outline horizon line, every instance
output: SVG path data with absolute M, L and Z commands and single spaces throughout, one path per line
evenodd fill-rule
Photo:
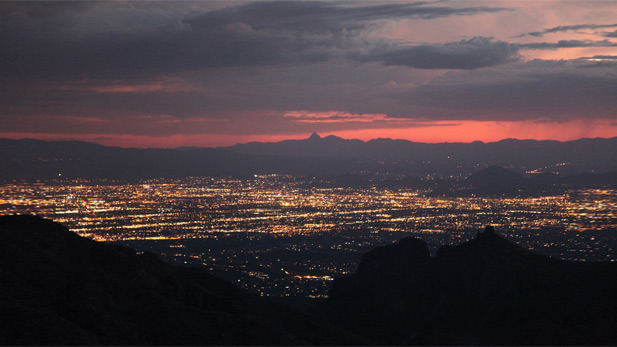
M 238 142 L 230 145 L 216 146 L 182 145 L 173 147 L 133 146 L 112 145 L 104 143 L 112 138 L 110 137 L 103 139 L 99 137 L 97 142 L 97 138 L 87 139 L 81 139 L 73 137 L 68 137 L 64 138 L 56 135 L 56 138 L 40 138 L 24 136 L 25 137 L 9 137 L 1 136 L 0 140 L 24 141 L 61 142 L 77 142 L 88 143 L 108 147 L 113 147 L 127 149 L 175 149 L 188 148 L 211 149 L 225 149 L 230 147 L 254 144 L 273 144 L 290 141 L 308 141 L 317 138 L 321 140 L 328 138 L 335 138 L 346 141 L 359 141 L 363 143 L 367 143 L 378 140 L 403 141 L 414 143 L 431 145 L 448 144 L 468 144 L 477 143 L 488 144 L 511 140 L 520 141 L 533 141 L 542 142 L 546 141 L 563 143 L 584 140 L 607 139 L 617 139 L 617 136 L 607 137 L 597 136 L 599 137 L 583 137 L 575 139 L 566 140 L 552 139 L 544 139 L 522 138 L 508 137 L 493 141 L 484 141 L 480 140 L 466 141 L 450 141 L 430 142 L 414 141 L 406 139 L 386 137 L 376 137 L 368 140 L 364 140 L 356 138 L 346 138 L 332 134 L 321 136 L 317 132 L 313 132 L 310 136 L 301 138 L 293 137 L 277 141 L 258 141 Z

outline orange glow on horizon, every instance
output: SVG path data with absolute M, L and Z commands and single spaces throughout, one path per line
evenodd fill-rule
M 471 142 L 475 141 L 494 142 L 509 138 L 522 139 L 569 141 L 584 138 L 592 138 L 599 137 L 608 138 L 617 136 L 617 122 L 603 119 L 601 120 L 577 120 L 566 122 L 511 121 L 441 121 L 431 122 L 429 126 L 419 127 L 387 129 L 346 130 L 329 133 L 323 135 L 335 135 L 345 138 L 357 138 L 365 141 L 377 138 L 403 139 L 418 142 L 432 143 L 451 142 Z
M 445 121 L 423 122 L 423 126 L 391 128 L 325 131 L 317 131 L 322 137 L 332 135 L 348 139 L 359 139 L 365 141 L 377 138 L 402 139 L 417 142 L 433 143 L 448 142 L 471 142 L 475 141 L 494 142 L 509 138 L 524 139 L 568 141 L 583 138 L 604 138 L 617 137 L 617 121 L 605 119 L 587 121 L 577 120 L 566 122 L 510 121 Z M 239 143 L 256 142 L 276 142 L 286 140 L 306 139 L 314 130 L 308 130 L 302 133 L 278 134 L 251 134 L 247 135 L 227 134 L 176 134 L 165 136 L 121 134 L 58 134 L 30 133 L 0 133 L 0 137 L 13 139 L 32 138 L 42 140 L 75 140 L 93 142 L 108 146 L 147 148 L 172 148 L 186 146 L 208 147 L 229 146 Z

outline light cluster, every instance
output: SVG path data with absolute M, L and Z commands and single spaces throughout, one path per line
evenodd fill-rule
M 212 271 L 222 273 L 239 284 L 267 295 L 320 297 L 325 294 L 329 282 L 333 277 L 354 271 L 361 253 L 373 247 L 393 242 L 403 236 L 415 236 L 426 240 L 433 251 L 441 244 L 456 244 L 470 239 L 476 231 L 490 224 L 506 237 L 526 247 L 556 257 L 573 260 L 616 260 L 615 245 L 617 225 L 617 190 L 597 189 L 571 191 L 563 195 L 529 198 L 433 197 L 422 191 L 407 189 L 316 188 L 306 178 L 281 175 L 264 175 L 246 179 L 200 177 L 174 180 L 152 180 L 128 183 L 110 181 L 14 182 L 0 186 L 0 214 L 32 213 L 61 222 L 78 234 L 98 241 L 117 242 L 139 249 L 153 251 L 172 261 L 202 266 Z

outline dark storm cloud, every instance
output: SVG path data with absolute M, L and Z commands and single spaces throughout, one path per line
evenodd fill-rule
M 516 45 L 500 41 L 494 41 L 490 38 L 482 37 L 475 37 L 468 40 L 442 44 L 421 45 L 409 47 L 399 47 L 375 49 L 369 54 L 355 58 L 362 61 L 376 61 L 381 62 L 385 65 L 398 65 L 426 69 L 473 69 L 507 63 L 518 59 L 518 49 Z
M 421 2 L 401 4 L 387 4 L 368 6 L 342 6 L 338 3 L 316 2 L 282 1 L 280 2 L 257 2 L 205 14 L 192 20 L 192 22 L 203 22 L 207 25 L 221 26 L 233 22 L 243 22 L 257 29 L 270 29 L 315 32 L 324 32 L 337 31 L 343 29 L 363 29 L 367 26 L 366 22 L 396 19 L 432 19 L 456 15 L 471 15 L 485 13 L 495 13 L 507 10 L 506 8 L 490 7 L 471 7 L 463 8 L 428 6 L 431 2 Z
M 461 8 L 433 5 L 429 3 L 391 4 L 368 6 L 356 6 L 317 2 L 259 2 L 202 13 L 175 10 L 173 3 L 154 3 L 153 8 L 147 8 L 141 3 L 53 3 L 44 5 L 27 3 L 10 3 L 10 11 L 6 11 L 1 25 L 0 42 L 2 46 L 0 71 L 6 78 L 25 77 L 41 79 L 125 78 L 129 75 L 166 74 L 197 69 L 236 66 L 257 66 L 324 61 L 344 56 L 350 51 L 371 49 L 380 42 L 366 38 L 366 33 L 382 20 L 403 19 L 430 19 L 450 16 L 500 12 L 507 9 L 488 7 L 471 7 Z M 104 19 L 97 18 L 95 10 L 104 11 Z M 133 22 L 128 19 L 133 13 L 137 13 Z
M 532 43 L 518 44 L 517 47 L 521 49 L 548 49 L 571 48 L 598 47 L 617 47 L 617 43 L 606 40 L 599 41 L 585 40 L 562 40 L 555 43 L 548 43 L 544 42 L 538 43 Z
M 541 31 L 535 32 L 528 32 L 530 33 L 519 35 L 522 36 L 528 35 L 531 36 L 540 37 L 546 34 L 561 32 L 580 30 L 591 29 L 596 29 L 617 27 L 617 24 L 580 24 L 578 25 L 572 25 L 558 26 Z
M 602 35 L 606 37 L 617 38 L 617 30 L 610 32 L 603 32 Z
M 594 69 L 578 69 L 585 66 L 586 60 L 580 59 L 567 61 L 535 61 L 514 64 L 508 69 L 495 69 L 468 71 L 457 74 L 447 74 L 426 85 L 411 89 L 397 98 L 408 105 L 418 106 L 410 117 L 424 116 L 429 118 L 491 120 L 522 120 L 544 118 L 555 120 L 568 120 L 578 118 L 613 118 L 617 116 L 617 104 L 614 99 L 617 94 L 617 77 L 613 66 L 598 66 Z

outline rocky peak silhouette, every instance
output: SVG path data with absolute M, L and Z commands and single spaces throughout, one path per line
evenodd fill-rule
M 483 233 L 478 233 L 478 237 L 483 236 L 492 236 L 496 235 L 496 233 L 493 227 L 489 225 L 488 224 L 485 228 Z
M 309 140 L 313 140 L 313 141 L 322 139 L 322 138 L 318 133 L 314 132 L 313 132 L 308 139 Z
M 382 344 L 413 345 L 615 345 L 617 341 L 615 329 L 617 304 L 617 263 L 574 263 L 546 257 L 532 252 L 509 241 L 488 225 L 476 238 L 456 246 L 442 246 L 434 257 L 428 256 L 426 245 L 421 240 L 410 238 L 371 251 L 364 255 L 356 273 L 350 276 L 336 279 L 331 286 L 330 297 L 317 307 L 325 317 L 356 333 Z

